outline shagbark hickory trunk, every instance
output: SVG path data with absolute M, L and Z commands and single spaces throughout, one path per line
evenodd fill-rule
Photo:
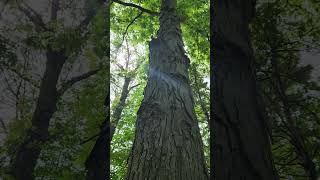
M 41 150 L 41 144 L 47 141 L 49 133 L 48 134 L 49 123 L 51 118 L 53 114 L 56 110 L 56 104 L 58 100 L 58 94 L 56 86 L 63 66 L 66 60 L 66 56 L 61 52 L 49 51 L 46 53 L 47 59 L 46 68 L 40 87 L 40 92 L 37 103 L 35 111 L 32 118 L 32 126 L 30 130 L 22 143 L 17 147 L 17 151 L 13 160 L 12 167 L 12 173 L 14 177 L 18 180 L 29 180 L 34 179 L 33 172 L 34 169 Z
M 213 36 L 213 51 L 214 55 L 211 63 L 212 67 L 213 92 L 212 103 L 213 124 L 210 129 L 213 136 L 211 140 L 212 148 L 212 154 L 213 167 L 212 178 L 216 180 L 274 180 L 279 179 L 273 164 L 269 137 L 268 124 L 265 117 L 264 111 L 257 88 L 253 67 L 253 54 L 249 39 L 249 25 L 250 21 L 254 15 L 255 2 L 251 0 L 216 0 L 213 5 L 214 15 L 212 24 Z
M 188 75 L 189 59 L 185 54 L 184 47 L 181 35 L 180 22 L 176 10 L 176 0 L 162 0 L 160 16 L 160 28 L 156 38 L 151 40 L 149 44 L 150 55 L 149 60 L 149 73 L 147 85 L 144 92 L 144 99 L 138 112 L 136 125 L 135 138 L 129 160 L 127 175 L 127 180 L 197 180 L 207 180 L 208 177 L 204 159 L 203 147 L 199 129 L 194 110 L 194 104 Z

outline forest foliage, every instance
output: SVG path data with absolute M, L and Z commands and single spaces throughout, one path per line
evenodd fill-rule
M 31 125 L 32 114 L 34 110 L 42 74 L 41 69 L 44 65 L 43 54 L 48 46 L 58 49 L 63 48 L 69 56 L 59 83 L 61 83 L 70 78 L 68 71 L 77 71 L 74 66 L 81 61 L 89 69 L 100 69 L 97 74 L 69 89 L 59 101 L 57 110 L 50 123 L 50 140 L 44 144 L 35 170 L 35 176 L 39 179 L 85 179 L 85 162 L 94 144 L 95 138 L 89 140 L 99 132 L 99 127 L 106 115 L 104 104 L 107 84 L 110 83 L 110 101 L 111 122 L 116 128 L 111 144 L 111 179 L 118 180 L 125 178 L 128 158 L 134 136 L 136 115 L 143 97 L 143 91 L 146 84 L 148 68 L 148 42 L 156 35 L 159 24 L 157 15 L 146 13 L 136 8 L 125 6 L 115 2 L 111 3 L 111 15 L 107 17 L 104 8 L 99 9 L 85 32 L 85 39 L 80 29 L 74 28 L 78 22 L 68 24 L 63 16 L 47 24 L 48 30 L 38 31 L 43 27 L 36 25 L 22 13 L 17 2 L 10 1 L 4 12 L 15 17 L 15 23 L 0 28 L 0 65 L 3 96 L 8 98 L 0 102 L 10 101 L 9 105 L 13 107 L 15 116 L 3 124 L 0 132 L 6 135 L 5 143 L 0 147 L 0 176 L 6 177 L 11 157 L 15 151 L 15 145 L 20 143 Z M 320 113 L 319 80 L 312 77 L 313 66 L 303 64 L 303 54 L 318 54 L 320 46 L 320 4 L 313 0 L 295 0 L 291 1 L 280 1 L 258 2 L 255 19 L 250 28 L 255 59 L 256 75 L 269 119 L 274 161 L 281 179 L 307 180 L 309 165 L 314 165 L 314 171 L 320 173 Z M 210 119 L 209 95 L 210 56 L 209 1 L 205 0 L 192 1 L 186 0 L 178 0 L 178 10 L 181 21 L 183 38 L 190 61 L 189 74 L 195 102 L 195 110 L 199 124 L 204 145 L 205 156 L 208 168 L 210 168 L 208 123 Z M 97 1 L 91 0 L 81 4 L 87 8 L 71 8 L 77 7 L 74 1 L 60 5 L 64 13 L 69 14 L 75 19 L 89 13 L 98 6 Z M 159 0 L 131 0 L 125 2 L 131 2 L 154 12 L 159 12 L 160 6 Z M 110 26 L 111 38 L 105 33 L 109 28 L 106 18 L 110 18 Z M 105 54 L 110 49 L 110 61 Z M 108 38 L 112 39 L 110 45 L 105 43 Z M 3 13 L 1 21 L 7 22 Z M 114 116 L 120 110 L 120 116 Z M 127 78 L 128 86 L 124 87 Z M 109 67 L 111 72 L 109 77 Z

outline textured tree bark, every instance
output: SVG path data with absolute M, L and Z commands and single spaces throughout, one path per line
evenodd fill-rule
M 213 6 L 214 9 L 212 22 L 213 40 L 213 52 L 214 54 L 211 65 L 213 85 L 212 102 L 212 125 L 210 130 L 212 135 L 211 142 L 212 147 L 211 151 L 213 166 L 211 179 L 220 180 L 274 180 L 279 179 L 273 164 L 269 137 L 268 126 L 261 101 L 258 92 L 252 64 L 253 60 L 253 54 L 249 38 L 249 24 L 254 14 L 255 3 L 251 0 L 215 0 Z
M 58 100 L 58 94 L 56 86 L 58 81 L 59 76 L 66 58 L 61 52 L 56 52 L 50 51 L 46 53 L 47 59 L 46 69 L 41 83 L 39 96 L 35 111 L 32 118 L 32 125 L 31 129 L 23 141 L 18 147 L 14 158 L 12 164 L 12 173 L 14 177 L 18 180 L 29 180 L 34 179 L 33 172 L 38 158 L 40 154 L 41 148 L 41 144 L 48 140 L 48 133 L 49 123 L 51 118 L 53 114 L 56 110 L 56 104 Z
M 160 22 L 160 27 L 157 39 L 152 39 L 149 45 L 150 54 L 149 61 L 149 73 L 147 85 L 144 92 L 144 99 L 139 110 L 136 124 L 135 139 L 129 159 L 127 175 L 126 179 L 133 180 L 207 180 L 208 176 L 205 164 L 201 137 L 194 110 L 194 104 L 188 74 L 189 60 L 185 53 L 181 33 L 179 18 L 176 11 L 176 0 L 163 0 L 161 5 Z

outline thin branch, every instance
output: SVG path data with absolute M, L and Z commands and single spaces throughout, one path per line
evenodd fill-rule
M 123 43 L 128 32 L 129 27 L 144 13 L 142 12 L 140 12 L 136 17 L 132 19 L 132 20 L 127 26 L 125 31 L 122 36 L 122 40 L 118 47 L 116 49 L 114 55 L 115 53 L 117 57 L 119 50 Z
M 20 78 L 25 81 L 29 83 L 33 86 L 37 88 L 40 88 L 40 85 L 34 80 L 23 73 L 20 72 L 16 69 L 6 65 L 3 66 L 7 69 L 6 70 L 15 74 Z
M 100 131 L 100 132 L 88 138 L 83 141 L 80 142 L 80 145 L 86 144 L 88 142 L 96 138 L 102 134 L 103 132 L 104 131 Z
M 48 29 L 45 24 L 40 14 L 33 9 L 29 6 L 26 4 L 24 5 L 27 7 L 20 6 L 19 4 L 18 8 L 20 11 L 24 13 L 27 17 L 36 27 L 40 27 L 44 30 L 48 30 Z
M 130 91 L 135 88 L 139 86 L 141 84 L 137 84 L 132 86 L 129 88 L 129 92 Z
M 51 20 L 56 20 L 57 18 L 57 14 L 60 8 L 60 7 L 59 3 L 60 4 L 59 0 L 52 0 L 51 7 Z
M 3 130 L 4 130 L 5 134 L 8 134 L 7 128 L 3 120 L 3 119 L 0 118 L 0 122 Z
M 156 12 L 142 7 L 138 5 L 132 3 L 128 3 L 118 0 L 111 0 L 114 2 L 122 5 L 131 7 L 136 8 L 143 12 L 147 13 L 152 16 L 158 16 L 161 14 L 158 12 Z
M 74 77 L 67 81 L 63 83 L 61 87 L 58 91 L 58 95 L 60 96 L 62 95 L 71 87 L 76 83 L 83 80 L 88 78 L 96 74 L 97 74 L 100 69 L 95 69 L 97 70 L 93 70 L 79 76 Z
M 121 46 L 124 40 L 126 35 L 127 35 L 128 30 L 131 25 L 144 13 L 142 12 L 140 12 L 127 26 L 125 32 L 123 33 L 122 42 L 120 45 Z

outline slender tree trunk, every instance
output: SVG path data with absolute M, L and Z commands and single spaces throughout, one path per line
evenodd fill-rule
M 129 93 L 129 84 L 132 79 L 126 76 L 122 89 L 120 100 L 116 107 L 112 117 L 114 125 L 110 125 L 109 115 L 103 123 L 100 130 L 100 134 L 90 154 L 87 159 L 85 164 L 87 172 L 86 177 L 87 180 L 102 180 L 109 179 L 109 170 L 110 155 L 109 153 L 110 149 L 110 145 L 117 125 L 121 117 L 122 112 L 127 98 Z M 109 103 L 104 103 L 108 106 L 109 106 Z M 109 101 L 109 99 L 106 99 L 106 102 Z
M 315 164 L 312 160 L 312 158 L 309 154 L 307 150 L 307 148 L 303 138 L 300 133 L 299 130 L 295 124 L 296 124 L 293 119 L 291 110 L 287 95 L 286 94 L 285 90 L 286 88 L 281 78 L 278 64 L 278 60 L 277 55 L 274 48 L 273 47 L 271 51 L 272 55 L 271 58 L 272 72 L 272 76 L 273 76 L 275 89 L 280 102 L 281 102 L 283 108 L 283 112 L 287 122 L 285 125 L 288 129 L 288 133 L 290 137 L 292 145 L 293 145 L 297 156 L 300 162 L 300 163 L 304 169 L 307 176 L 308 176 L 309 180 L 316 180 L 318 179 L 318 175 Z
M 35 111 L 32 118 L 32 125 L 30 130 L 27 135 L 23 141 L 18 147 L 14 158 L 12 164 L 12 172 L 14 177 L 18 180 L 27 180 L 34 179 L 33 172 L 36 165 L 37 160 L 40 154 L 42 144 L 47 141 L 49 133 L 48 134 L 49 123 L 52 116 L 56 110 L 56 104 L 58 100 L 58 94 L 56 86 L 58 81 L 59 76 L 66 58 L 61 52 L 56 52 L 50 51 L 46 53 L 47 59 L 46 69 L 42 80 L 40 88 L 40 92 Z
M 275 180 L 279 179 L 273 164 L 269 137 L 268 126 L 258 93 L 254 72 L 252 65 L 253 61 L 253 54 L 249 38 L 249 24 L 254 14 L 255 3 L 251 0 L 216 0 L 213 5 L 214 11 L 214 18 L 212 23 L 213 33 L 214 55 L 211 63 L 212 67 L 213 92 L 212 103 L 213 124 L 210 129 L 213 136 L 211 140 L 212 147 L 211 151 L 213 166 L 212 178 L 216 180 Z
M 129 77 L 125 77 L 124 82 L 121 93 L 120 100 L 116 106 L 116 107 L 113 114 L 112 115 L 111 134 L 111 138 L 110 140 L 111 142 L 113 137 L 118 123 L 121 118 L 121 115 L 125 105 L 125 103 L 129 93 L 129 85 L 131 81 L 131 78 Z
M 144 99 L 138 112 L 135 135 L 135 139 L 129 159 L 127 175 L 126 179 L 131 180 L 140 180 L 144 179 L 153 180 L 207 180 L 208 177 L 204 159 L 203 147 L 199 129 L 194 110 L 194 104 L 188 74 L 189 60 L 185 53 L 181 33 L 179 18 L 176 11 L 176 0 L 162 0 L 160 19 L 160 27 L 157 39 L 152 39 L 149 45 L 150 54 L 149 75 L 147 85 L 144 92 Z

